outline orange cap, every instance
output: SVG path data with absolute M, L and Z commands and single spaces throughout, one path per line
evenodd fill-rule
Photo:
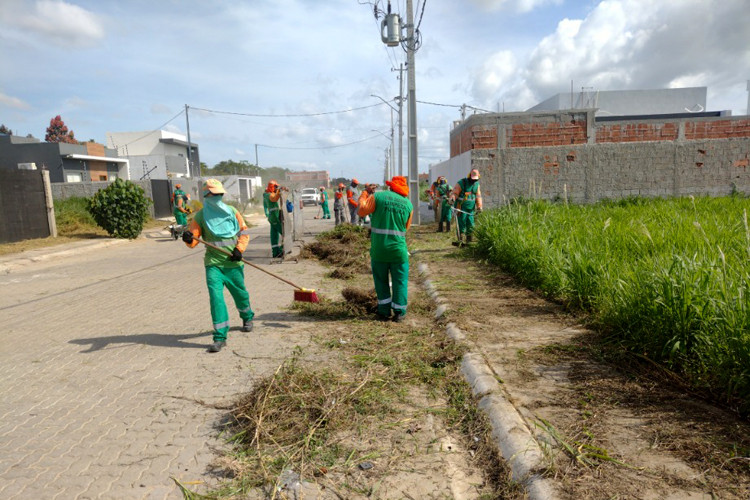
M 322 191 L 324 191 L 326 189 L 325 186 L 320 186 L 319 190 L 320 189 Z
M 181 188 L 181 183 L 180 185 L 179 183 L 175 185 L 176 190 L 177 189 Z
M 268 183 L 266 190 L 266 192 L 273 192 L 274 190 L 274 186 L 278 186 L 278 183 L 274 180 L 270 180 Z
M 394 176 L 390 181 L 386 181 L 386 183 L 391 189 L 393 191 L 405 197 L 409 195 L 409 189 L 406 177 L 402 176 Z
M 352 178 L 352 184 L 356 184 L 358 185 L 359 183 L 357 179 L 356 178 Z
M 339 183 L 338 188 L 341 189 L 345 188 L 345 185 L 343 183 Z

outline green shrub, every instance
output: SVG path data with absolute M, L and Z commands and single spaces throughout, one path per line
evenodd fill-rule
M 134 239 L 140 234 L 146 221 L 149 217 L 148 205 L 152 202 L 145 195 L 144 190 L 139 186 L 129 181 L 117 179 L 114 183 L 99 191 L 89 200 L 87 208 L 98 225 L 104 229 L 112 237 Z

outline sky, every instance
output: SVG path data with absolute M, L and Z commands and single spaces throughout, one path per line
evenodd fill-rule
M 189 121 L 191 140 L 199 145 L 201 160 L 210 167 L 223 160 L 248 161 L 263 167 L 279 166 L 295 170 L 328 170 L 332 177 L 357 177 L 360 182 L 382 182 L 390 139 L 392 106 L 397 108 L 399 65 L 407 59 L 402 47 L 388 48 L 381 40 L 381 22 L 388 0 L 0 0 L 0 122 L 18 134 L 43 138 L 50 119 L 59 114 L 78 139 L 106 143 L 107 133 L 164 130 L 185 134 Z M 449 131 L 465 103 L 468 112 L 522 111 L 562 91 L 651 89 L 707 86 L 707 110 L 730 110 L 734 116 L 747 114 L 750 73 L 750 5 L 744 0 L 413 0 L 420 45 L 415 56 L 419 172 L 449 157 Z M 403 169 L 408 171 L 407 105 L 403 105 Z M 406 0 L 391 0 L 391 10 L 406 22 Z M 398 114 L 393 112 L 395 152 L 398 156 Z

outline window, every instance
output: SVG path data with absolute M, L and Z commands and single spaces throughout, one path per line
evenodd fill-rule
M 107 181 L 107 175 L 99 175 L 99 181 Z
M 70 182 L 71 183 L 76 182 L 80 182 L 82 181 L 82 177 L 80 173 L 66 173 L 66 182 Z

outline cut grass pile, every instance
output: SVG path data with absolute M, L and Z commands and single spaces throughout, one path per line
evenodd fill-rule
M 746 414 L 750 409 L 750 294 L 750 230 L 748 226 L 750 199 L 738 197 L 718 198 L 691 198 L 677 199 L 633 199 L 580 206 L 534 202 L 513 204 L 484 214 L 477 227 L 478 251 L 534 288 L 574 309 L 586 311 L 594 325 L 628 350 L 662 363 L 686 377 L 694 387 L 701 389 Z

